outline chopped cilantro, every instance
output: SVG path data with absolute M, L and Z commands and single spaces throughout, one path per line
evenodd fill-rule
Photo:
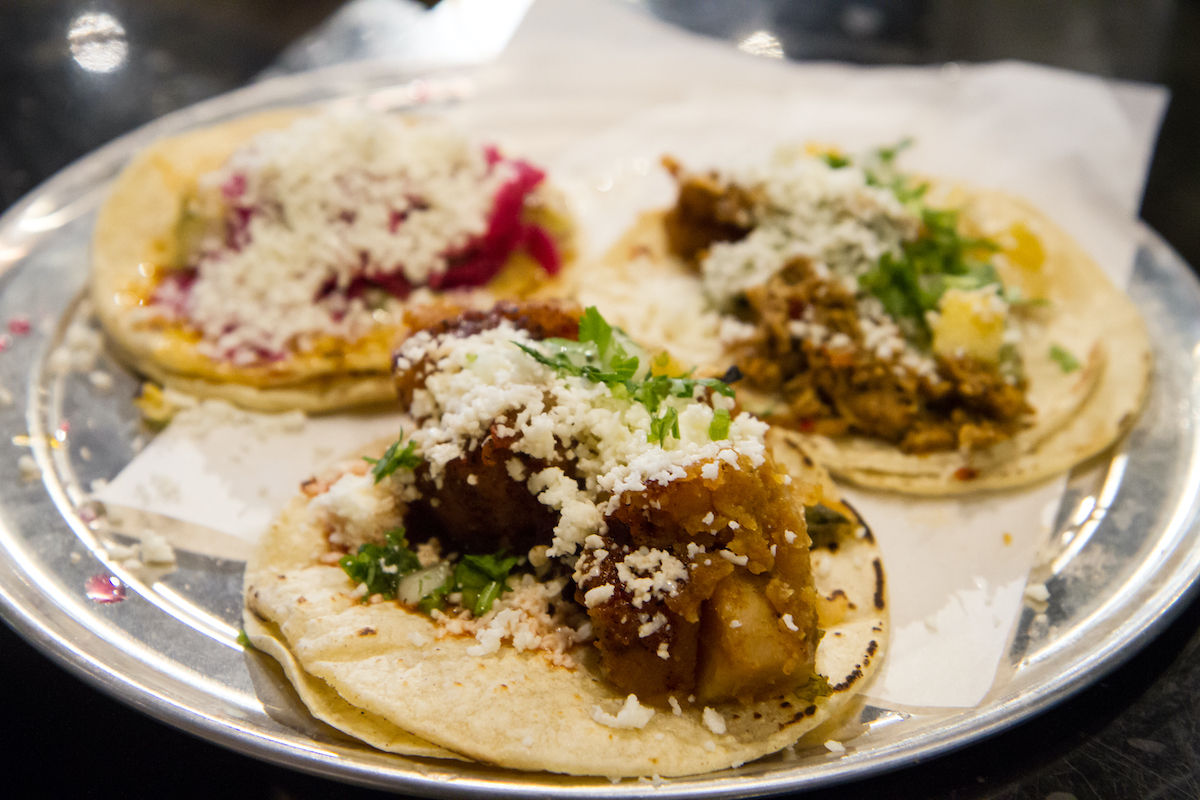
M 244 648 L 252 648 L 254 647 L 245 630 L 241 629 L 238 633 L 237 639 L 237 643 Z
M 403 440 L 403 431 L 400 438 L 387 448 L 382 457 L 378 460 L 367 457 L 363 458 L 373 465 L 371 472 L 377 484 L 400 468 L 414 470 L 422 461 L 422 457 L 415 453 L 415 442 L 411 440 L 401 451 L 400 445 Z
M 654 415 L 667 397 L 692 398 L 698 385 L 726 396 L 734 397 L 734 390 L 723 380 L 711 378 L 691 378 L 687 376 L 645 375 L 639 380 L 640 357 L 630 351 L 640 352 L 640 348 L 622 332 L 608 324 L 594 307 L 588 307 L 580 321 L 578 341 L 556 338 L 543 339 L 534 346 L 513 342 L 526 354 L 561 374 L 580 377 L 591 382 L 608 384 L 615 397 L 630 398 L 644 405 Z M 673 421 L 666 421 L 666 416 L 652 423 L 651 440 L 665 441 L 666 431 L 671 430 L 678 439 L 677 413 L 672 408 Z M 670 362 L 662 359 L 654 361 L 661 368 Z
M 468 353 L 466 356 L 466 360 L 468 364 L 472 364 L 476 362 L 478 358 L 478 354 L 474 353 Z
M 1015 385 L 1024 380 L 1024 373 L 1023 362 L 1018 347 L 1013 343 L 1006 343 L 1001 346 L 999 353 L 998 368 L 1000 375 L 1010 383 Z
M 677 439 L 681 438 L 678 421 L 678 411 L 672 406 L 668 406 L 661 417 L 652 418 L 651 429 L 647 440 L 652 443 L 657 440 L 661 446 L 665 446 L 667 436 L 672 435 Z
M 457 592 L 462 594 L 461 605 L 480 617 L 491 609 L 493 603 L 503 592 L 512 590 L 506 583 L 511 569 L 522 560 L 518 557 L 507 557 L 501 552 L 494 555 L 467 555 L 461 559 L 445 582 L 420 599 L 417 606 L 425 612 L 445 608 L 447 595 Z M 388 600 L 395 599 L 401 578 L 422 569 L 419 560 L 409 547 L 403 527 L 387 531 L 385 545 L 363 544 L 355 555 L 344 555 L 338 563 L 353 582 L 365 584 L 368 591 L 361 601 L 377 594 Z
M 924 313 L 937 308 L 943 294 L 952 287 L 968 291 L 999 283 L 997 272 L 989 262 L 978 257 L 996 251 L 997 247 L 991 240 L 962 236 L 958 231 L 958 213 L 954 210 L 939 210 L 922 207 L 920 211 L 922 221 L 921 232 L 916 240 L 903 243 L 900 256 L 886 252 L 874 267 L 859 277 L 859 286 L 880 300 L 888 314 L 895 319 L 909 341 L 921 348 L 927 348 L 933 339 Z
M 714 441 L 719 441 L 728 438 L 731 421 L 729 410 L 722 408 L 715 409 L 712 421 L 709 427 L 709 437 Z
M 814 548 L 826 546 L 837 541 L 847 526 L 851 525 L 851 520 L 839 512 L 819 503 L 811 506 L 805 506 L 805 518 L 807 530 Z
M 1069 351 L 1057 344 L 1053 344 L 1050 348 L 1048 356 L 1058 364 L 1064 373 L 1069 373 L 1079 369 L 1081 365 L 1077 358 Z
M 482 616 L 491 610 L 493 603 L 503 592 L 512 590 L 507 584 L 510 571 L 522 560 L 515 556 L 505 557 L 503 551 L 491 555 L 465 555 L 443 584 L 421 599 L 417 606 L 427 614 L 434 609 L 445 609 L 447 595 L 458 592 L 462 595 L 461 605 L 469 610 L 477 617 Z
M 797 698 L 803 702 L 810 703 L 820 697 L 826 697 L 832 695 L 832 689 L 827 678 L 819 673 L 814 673 L 805 685 L 796 689 L 793 693 Z M 823 633 L 822 630 L 817 633 Z
M 367 585 L 367 593 L 363 598 L 364 603 L 371 595 L 380 594 L 386 599 L 393 599 L 401 577 L 420 568 L 420 563 L 415 554 L 409 549 L 404 528 L 396 528 L 386 532 L 384 546 L 371 543 L 361 544 L 356 555 L 347 554 L 339 560 L 339 564 L 349 578 L 357 584 L 361 583 Z
M 625 345 L 636 347 L 623 335 L 618 337 L 612 326 L 608 324 L 594 307 L 588 307 L 580 320 L 578 341 L 554 337 L 542 340 L 537 348 L 515 342 L 522 350 L 539 362 L 561 373 L 582 377 L 594 383 L 617 384 L 631 380 L 638 371 L 639 359 L 627 351 Z
M 890 148 L 886 147 L 878 148 L 873 155 L 882 163 L 887 164 L 892 164 L 900 152 L 910 147 L 914 144 L 914 140 L 910 137 L 906 137 Z
M 819 156 L 827 165 L 833 169 L 839 169 L 850 165 L 850 159 L 840 154 L 833 152 L 825 152 Z
M 895 162 L 899 153 L 912 144 L 912 139 L 904 139 L 892 147 L 880 148 L 864 157 L 863 170 L 868 185 L 889 189 L 899 201 L 921 217 L 921 229 L 917 240 L 903 243 L 900 255 L 885 253 L 876 265 L 858 278 L 860 287 L 880 300 L 888 314 L 896 320 L 906 338 L 919 348 L 927 349 L 933 339 L 925 314 L 935 309 L 946 290 L 956 288 L 968 291 L 1001 282 L 987 257 L 999 247 L 988 239 L 964 237 L 958 231 L 958 213 L 954 210 L 931 209 L 923 203 L 929 184 L 912 181 L 896 169 Z

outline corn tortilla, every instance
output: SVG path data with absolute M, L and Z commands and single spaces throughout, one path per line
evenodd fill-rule
M 201 176 L 222 166 L 238 148 L 258 134 L 286 127 L 312 110 L 290 109 L 265 112 L 160 140 L 133 158 L 117 179 L 99 213 L 93 238 L 91 296 L 94 308 L 116 355 L 134 370 L 164 386 L 200 397 L 224 399 L 245 408 L 273 412 L 296 409 L 315 413 L 394 400 L 389 373 L 392 346 L 404 332 L 401 324 L 382 324 L 354 343 L 326 336 L 310 353 L 293 352 L 278 362 L 241 366 L 207 357 L 196 350 L 196 333 L 181 325 L 150 325 L 139 320 L 135 309 L 149 297 L 158 271 L 185 263 L 178 230 L 188 200 Z M 568 292 L 574 247 L 572 226 L 557 190 L 543 184 L 538 190 L 543 206 L 529 213 L 554 234 L 563 259 L 563 270 L 550 279 L 529 255 L 514 252 L 501 273 L 480 289 L 445 294 L 466 305 L 489 306 L 499 299 L 560 296 Z
M 451 635 L 437 639 L 438 627 L 429 617 L 391 602 L 363 604 L 349 594 L 353 588 L 342 569 L 316 562 L 327 546 L 323 529 L 313 523 L 308 497 L 299 496 L 290 504 L 265 536 L 246 571 L 246 631 L 254 645 L 280 660 L 317 718 L 376 747 L 410 755 L 442 756 L 429 746 L 485 763 L 516 769 L 603 776 L 675 776 L 702 773 L 739 765 L 791 745 L 804 733 L 845 712 L 882 661 L 887 635 L 886 591 L 878 547 L 869 531 L 816 554 L 825 566 L 816 579 L 818 592 L 826 597 L 841 589 L 852 603 L 845 617 L 827 629 L 817 652 L 816 671 L 828 678 L 833 694 L 810 701 L 792 695 L 750 704 L 727 702 L 715 706 L 728 730 L 717 735 L 704 723 L 702 707 L 683 703 L 680 716 L 659 708 L 643 729 L 611 728 L 592 719 L 596 708 L 614 715 L 627 698 L 600 677 L 596 649 L 587 643 L 570 651 L 579 666 L 573 669 L 556 666 L 540 654 L 503 645 L 498 653 L 481 657 L 467 654 L 475 638 Z M 820 476 L 820 470 L 786 442 L 773 441 L 777 462 L 794 475 Z M 837 491 L 825 477 L 826 492 Z
M 1045 215 L 1022 200 L 1003 193 L 955 186 L 936 188 L 933 207 L 956 207 L 970 232 L 1004 241 L 1015 233 L 1035 236 L 1044 254 L 1044 265 L 1031 276 L 1013 261 L 1001 259 L 997 266 L 1005 283 L 1020 286 L 1026 297 L 1047 299 L 1050 304 L 1022 316 L 1020 349 L 1028 382 L 1027 399 L 1036 412 L 1030 425 L 1009 440 L 976 453 L 941 452 L 919 455 L 904 453 L 890 443 L 861 436 L 830 437 L 787 430 L 785 435 L 836 476 L 864 486 L 920 495 L 945 495 L 1022 486 L 1056 475 L 1106 449 L 1131 427 L 1145 399 L 1153 366 L 1147 329 L 1133 303 L 1109 279 L 1083 248 Z M 676 357 L 720 375 L 731 363 L 720 341 L 721 318 L 708 305 L 696 274 L 669 250 L 662 222 L 665 211 L 646 212 L 593 268 L 610 277 L 581 287 L 582 301 L 599 306 L 604 315 L 648 345 L 669 350 Z M 776 399 L 739 386 L 739 399 L 751 410 L 768 411 Z M 1076 355 L 1080 368 L 1067 372 L 1049 353 L 1055 344 Z

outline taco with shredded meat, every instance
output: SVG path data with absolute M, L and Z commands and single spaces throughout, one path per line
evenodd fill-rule
M 643 341 L 720 374 L 733 365 L 742 373 L 739 394 L 743 406 L 786 430 L 797 446 L 836 475 L 867 486 L 921 494 L 943 494 L 1023 485 L 1061 472 L 1110 446 L 1132 425 L 1145 396 L 1152 364 L 1146 327 L 1132 303 L 1073 240 L 1029 204 L 1000 193 L 919 180 L 897 170 L 895 147 L 852 158 L 830 151 L 782 149 L 767 167 L 736 173 L 692 173 L 670 158 L 663 160 L 679 186 L 675 207 L 644 215 L 597 267 L 610 278 L 588 282 L 581 295 Z
M 805 732 L 846 712 L 883 657 L 888 630 L 884 575 L 876 542 L 821 469 L 739 406 L 726 382 L 683 374 L 667 356 L 653 357 L 595 312 L 542 304 L 507 305 L 445 317 L 444 309 L 409 318 L 413 331 L 395 354 L 396 389 L 409 419 L 401 436 L 312 479 L 273 526 L 246 571 L 246 631 L 255 645 L 279 659 L 314 715 L 376 747 L 408 755 L 454 755 L 510 768 L 602 776 L 687 775 L 735 766 L 792 745 Z
M 561 198 L 538 167 L 479 143 L 435 120 L 380 113 L 288 110 L 269 112 L 163 139 L 135 157 L 119 177 L 99 214 L 94 234 L 92 299 L 99 318 L 119 354 L 136 370 L 169 389 L 221 398 L 252 409 L 323 411 L 391 399 L 389 359 L 409 304 L 445 300 L 461 305 L 488 307 L 498 299 L 558 294 L 573 255 L 572 228 Z

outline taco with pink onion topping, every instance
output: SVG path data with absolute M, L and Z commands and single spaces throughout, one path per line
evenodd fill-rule
M 572 227 L 560 197 L 539 168 L 472 140 L 436 120 L 379 113 L 290 110 L 269 112 L 164 139 L 136 156 L 117 180 L 99 215 L 94 235 L 92 298 L 97 315 L 120 355 L 137 370 L 161 385 L 195 395 L 219 397 L 252 409 L 323 411 L 391 399 L 389 358 L 408 305 L 448 300 L 461 305 L 487 307 L 498 299 L 561 293 L 566 269 L 573 258 Z

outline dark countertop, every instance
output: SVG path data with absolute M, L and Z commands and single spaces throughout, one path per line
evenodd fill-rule
M 712 35 L 730 37 L 771 24 L 790 57 L 905 63 L 1022 58 L 1113 76 L 1164 83 L 1173 93 L 1146 189 L 1142 215 L 1192 264 L 1200 264 L 1200 7 L 1198 0 L 1015 2 L 976 0 L 897 0 L 727 3 L 723 0 L 657 0 L 648 4 L 660 15 Z M 206 0 L 201 4 L 174 0 L 7 0 L 0 5 L 0 208 L 5 208 L 58 169 L 121 133 L 168 111 L 239 86 L 270 64 L 281 49 L 341 5 L 339 0 Z M 1159 637 L 1108 677 L 1024 725 L 965 749 L 879 777 L 818 792 L 809 797 L 1029 798 L 1039 800 L 1200 797 L 1200 601 L 1193 601 Z M 0 751 L 0 797 L 182 797 L 328 798 L 385 796 L 269 765 L 181 733 L 89 688 L 40 654 L 6 627 L 0 625 L 0 674 L 9 744 Z M 70 21 L 89 11 L 107 11 L 124 24 L 129 51 L 123 68 L 107 74 L 79 70 L 65 35 Z

